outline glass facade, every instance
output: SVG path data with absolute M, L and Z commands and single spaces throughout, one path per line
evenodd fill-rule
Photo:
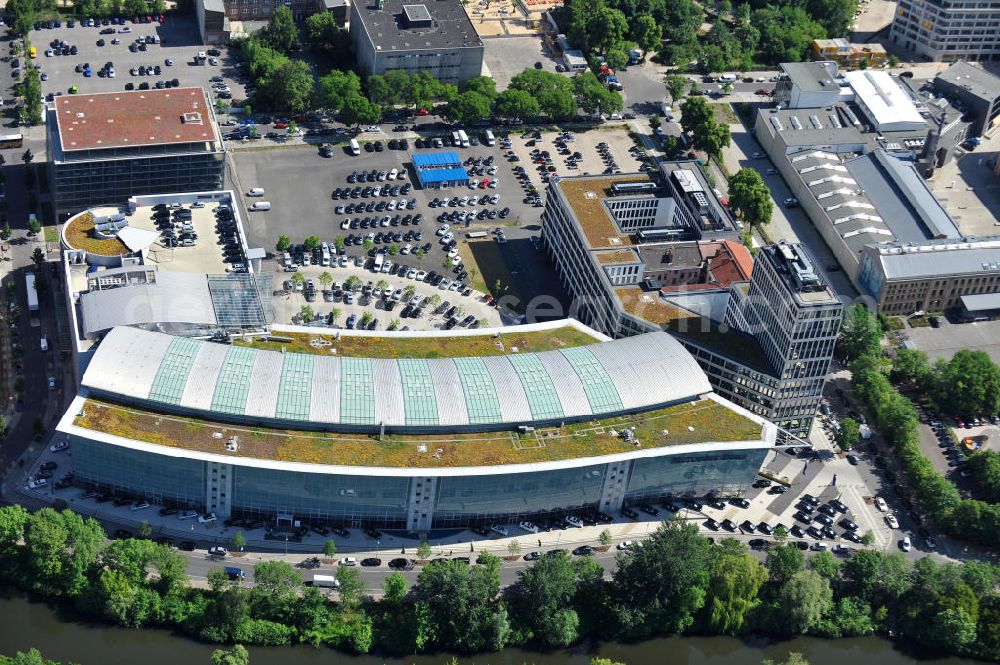
M 350 526 L 359 526 L 363 523 L 387 527 L 404 527 L 406 519 L 410 479 L 403 477 L 357 476 L 306 473 L 238 466 L 233 468 L 233 496 L 232 507 L 234 513 L 272 517 L 279 514 L 291 514 L 297 519 L 310 519 L 340 523 Z
M 625 496 L 626 503 L 664 496 L 704 496 L 709 493 L 728 494 L 744 488 L 751 483 L 764 460 L 767 450 L 710 451 L 635 460 Z
M 434 527 L 465 525 L 481 521 L 514 519 L 523 516 L 598 506 L 603 487 L 606 465 L 601 464 L 587 467 L 526 473 L 440 478 L 434 510 Z
M 73 455 L 73 469 L 76 475 L 76 482 L 162 503 L 171 503 L 195 507 L 203 507 L 206 494 L 205 461 L 168 457 L 71 436 Z

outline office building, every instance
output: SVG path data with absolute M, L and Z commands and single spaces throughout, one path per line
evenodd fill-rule
M 200 88 L 171 88 L 156 90 L 72 95 L 59 97 L 49 106 L 47 123 L 48 175 L 60 221 L 84 209 L 105 205 L 121 205 L 136 192 L 147 194 L 218 190 L 222 188 L 225 168 L 225 149 L 206 92 Z
M 426 71 L 439 81 L 456 84 L 481 75 L 483 66 L 484 47 L 460 0 L 437 0 L 423 4 L 411 4 L 404 0 L 363 0 L 351 3 L 350 39 L 359 69 L 363 75 L 384 74 L 389 71 L 400 70 L 411 74 Z
M 558 327 L 571 326 L 573 340 L 557 350 L 464 357 L 371 358 L 351 355 L 351 339 L 366 349 L 371 332 L 338 331 L 336 356 L 321 347 L 309 354 L 222 344 L 130 328 L 115 328 L 107 334 L 85 370 L 80 392 L 57 425 L 72 449 L 75 484 L 161 504 L 232 516 L 262 518 L 287 528 L 297 523 L 385 527 L 425 533 L 431 529 L 548 519 L 598 511 L 616 514 L 622 507 L 671 496 L 740 495 L 746 491 L 778 437 L 776 426 L 712 393 L 708 380 L 685 349 L 663 332 L 610 341 L 574 322 L 540 325 L 547 336 L 561 336 Z M 399 339 L 421 334 L 448 337 L 449 332 L 397 333 Z M 456 338 L 447 348 L 460 350 L 467 340 Z M 499 337 L 503 330 L 482 333 Z
M 968 137 L 988 137 L 993 135 L 1000 123 L 1000 78 L 986 71 L 981 67 L 959 60 L 935 76 L 932 82 L 933 89 L 938 95 L 960 102 L 963 109 L 973 116 Z
M 994 60 L 1000 56 L 1000 2 L 993 0 L 977 3 L 952 0 L 899 0 L 888 37 L 895 46 L 911 51 L 921 58 L 929 61 L 950 62 L 961 60 L 975 61 Z
M 821 394 L 824 354 L 833 352 L 827 337 L 835 319 L 839 323 L 841 304 L 821 280 L 794 287 L 783 281 L 788 262 L 758 269 L 739 240 L 735 222 L 692 162 L 667 162 L 653 178 L 636 174 L 555 178 L 550 182 L 543 220 L 543 241 L 571 298 L 571 314 L 605 334 L 618 338 L 661 329 L 671 333 L 693 355 L 718 393 L 796 435 L 807 435 Z M 808 353 L 799 347 L 800 324 L 815 315 L 824 327 L 810 331 Z M 813 266 L 812 261 L 796 248 L 797 264 Z
M 195 0 L 194 9 L 202 43 L 207 45 L 227 43 L 231 37 L 251 34 L 265 26 L 278 6 L 286 6 L 290 9 L 296 22 L 303 21 L 312 14 L 323 12 L 330 12 L 339 26 L 346 26 L 347 14 L 347 0 Z

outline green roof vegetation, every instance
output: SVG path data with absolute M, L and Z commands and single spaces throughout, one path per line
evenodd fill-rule
M 663 326 L 665 330 L 682 339 L 686 339 L 717 354 L 731 359 L 753 369 L 770 374 L 774 372 L 762 354 L 759 346 L 752 336 L 730 328 L 720 329 L 719 325 L 707 318 L 694 316 L 686 319 L 675 319 Z
M 117 256 L 130 253 L 128 249 L 118 238 L 102 239 L 94 237 L 95 218 L 88 210 L 70 219 L 65 226 L 64 232 L 66 240 L 70 246 L 76 249 L 84 250 L 91 254 L 106 256 Z
M 571 424 L 560 428 L 541 428 L 525 435 L 512 431 L 461 434 L 387 435 L 380 440 L 376 435 L 297 431 L 241 426 L 142 410 L 89 398 L 73 423 L 78 427 L 147 443 L 226 456 L 329 465 L 404 468 L 473 467 L 558 461 L 586 457 L 594 457 L 702 442 L 744 442 L 760 439 L 763 426 L 712 400 L 705 399 L 632 415 Z M 633 427 L 637 445 L 611 433 Z M 236 435 L 238 450 L 229 453 L 225 444 Z
M 516 348 L 518 353 L 536 352 L 595 344 L 598 339 L 570 325 L 548 330 L 462 336 L 432 337 L 342 336 L 338 340 L 335 336 L 306 333 L 290 333 L 249 340 L 237 340 L 235 344 L 266 350 L 352 357 L 387 358 L 434 358 L 508 355 Z

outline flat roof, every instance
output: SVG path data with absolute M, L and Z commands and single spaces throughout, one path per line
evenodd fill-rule
M 808 92 L 831 92 L 835 93 L 839 91 L 839 86 L 831 72 L 831 66 L 835 74 L 838 66 L 817 62 L 802 62 L 800 63 L 781 63 L 780 66 L 791 82 L 802 90 Z
M 980 275 L 987 276 L 1000 273 L 1000 236 L 974 239 L 932 241 L 917 245 L 894 243 L 881 243 L 866 249 L 876 255 L 886 278 L 902 280 L 957 275 Z
M 616 248 L 633 244 L 629 234 L 621 232 L 609 213 L 604 201 L 612 197 L 611 186 L 617 182 L 649 182 L 650 178 L 637 174 L 616 176 L 575 176 L 554 178 L 551 184 L 562 193 L 587 241 L 589 248 L 594 249 Z
M 377 8 L 376 0 L 361 0 L 353 4 L 369 39 L 377 51 L 411 51 L 427 49 L 441 49 L 482 47 L 483 43 L 471 22 L 460 0 L 435 0 L 424 5 L 428 15 L 423 20 L 432 22 L 429 27 L 410 27 L 407 20 L 407 7 L 413 16 L 413 0 L 382 0 L 382 9 Z
M 122 446 L 135 442 L 171 449 L 218 455 L 238 464 L 241 459 L 344 467 L 396 469 L 494 467 L 535 464 L 622 455 L 640 456 L 652 450 L 705 443 L 730 444 L 734 447 L 767 439 L 766 425 L 713 394 L 679 404 L 637 414 L 618 416 L 537 429 L 532 432 L 445 433 L 433 435 L 372 435 L 313 432 L 244 426 L 149 411 L 89 397 L 72 414 L 72 425 L 82 435 L 92 432 L 122 439 Z M 612 434 L 634 426 L 639 445 Z M 225 448 L 233 436 L 236 444 L 235 452 Z
M 887 72 L 874 70 L 859 70 L 845 73 L 844 76 L 854 92 L 858 101 L 871 115 L 871 119 L 880 130 L 883 126 L 906 126 L 921 127 L 927 124 L 920 114 L 909 96 Z
M 962 60 L 955 62 L 945 70 L 937 74 L 935 79 L 960 87 L 974 95 L 992 103 L 1000 94 L 1000 78 L 982 68 Z
M 217 137 L 212 114 L 204 90 L 196 87 L 69 95 L 55 98 L 55 107 L 58 133 L 62 151 L 93 150 L 116 148 L 182 144 L 217 141 Z
M 961 296 L 961 301 L 965 309 L 969 311 L 984 311 L 1000 309 L 1000 293 L 991 293 L 989 294 L 974 294 Z
M 511 353 L 495 356 L 417 359 L 326 356 L 282 352 L 227 345 L 125 327 L 112 328 L 94 354 L 81 381 L 82 388 L 110 399 L 210 417 L 267 423 L 301 422 L 303 429 L 330 429 L 364 431 L 379 427 L 401 430 L 449 428 L 495 429 L 523 424 L 606 416 L 617 413 L 656 408 L 711 391 L 707 378 L 691 355 L 667 334 L 655 333 L 570 348 L 530 353 Z

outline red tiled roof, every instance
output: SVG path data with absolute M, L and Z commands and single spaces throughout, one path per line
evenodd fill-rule
M 56 98 L 56 114 L 60 139 L 64 151 L 206 142 L 217 140 L 205 94 L 200 87 L 179 88 L 63 96 Z

